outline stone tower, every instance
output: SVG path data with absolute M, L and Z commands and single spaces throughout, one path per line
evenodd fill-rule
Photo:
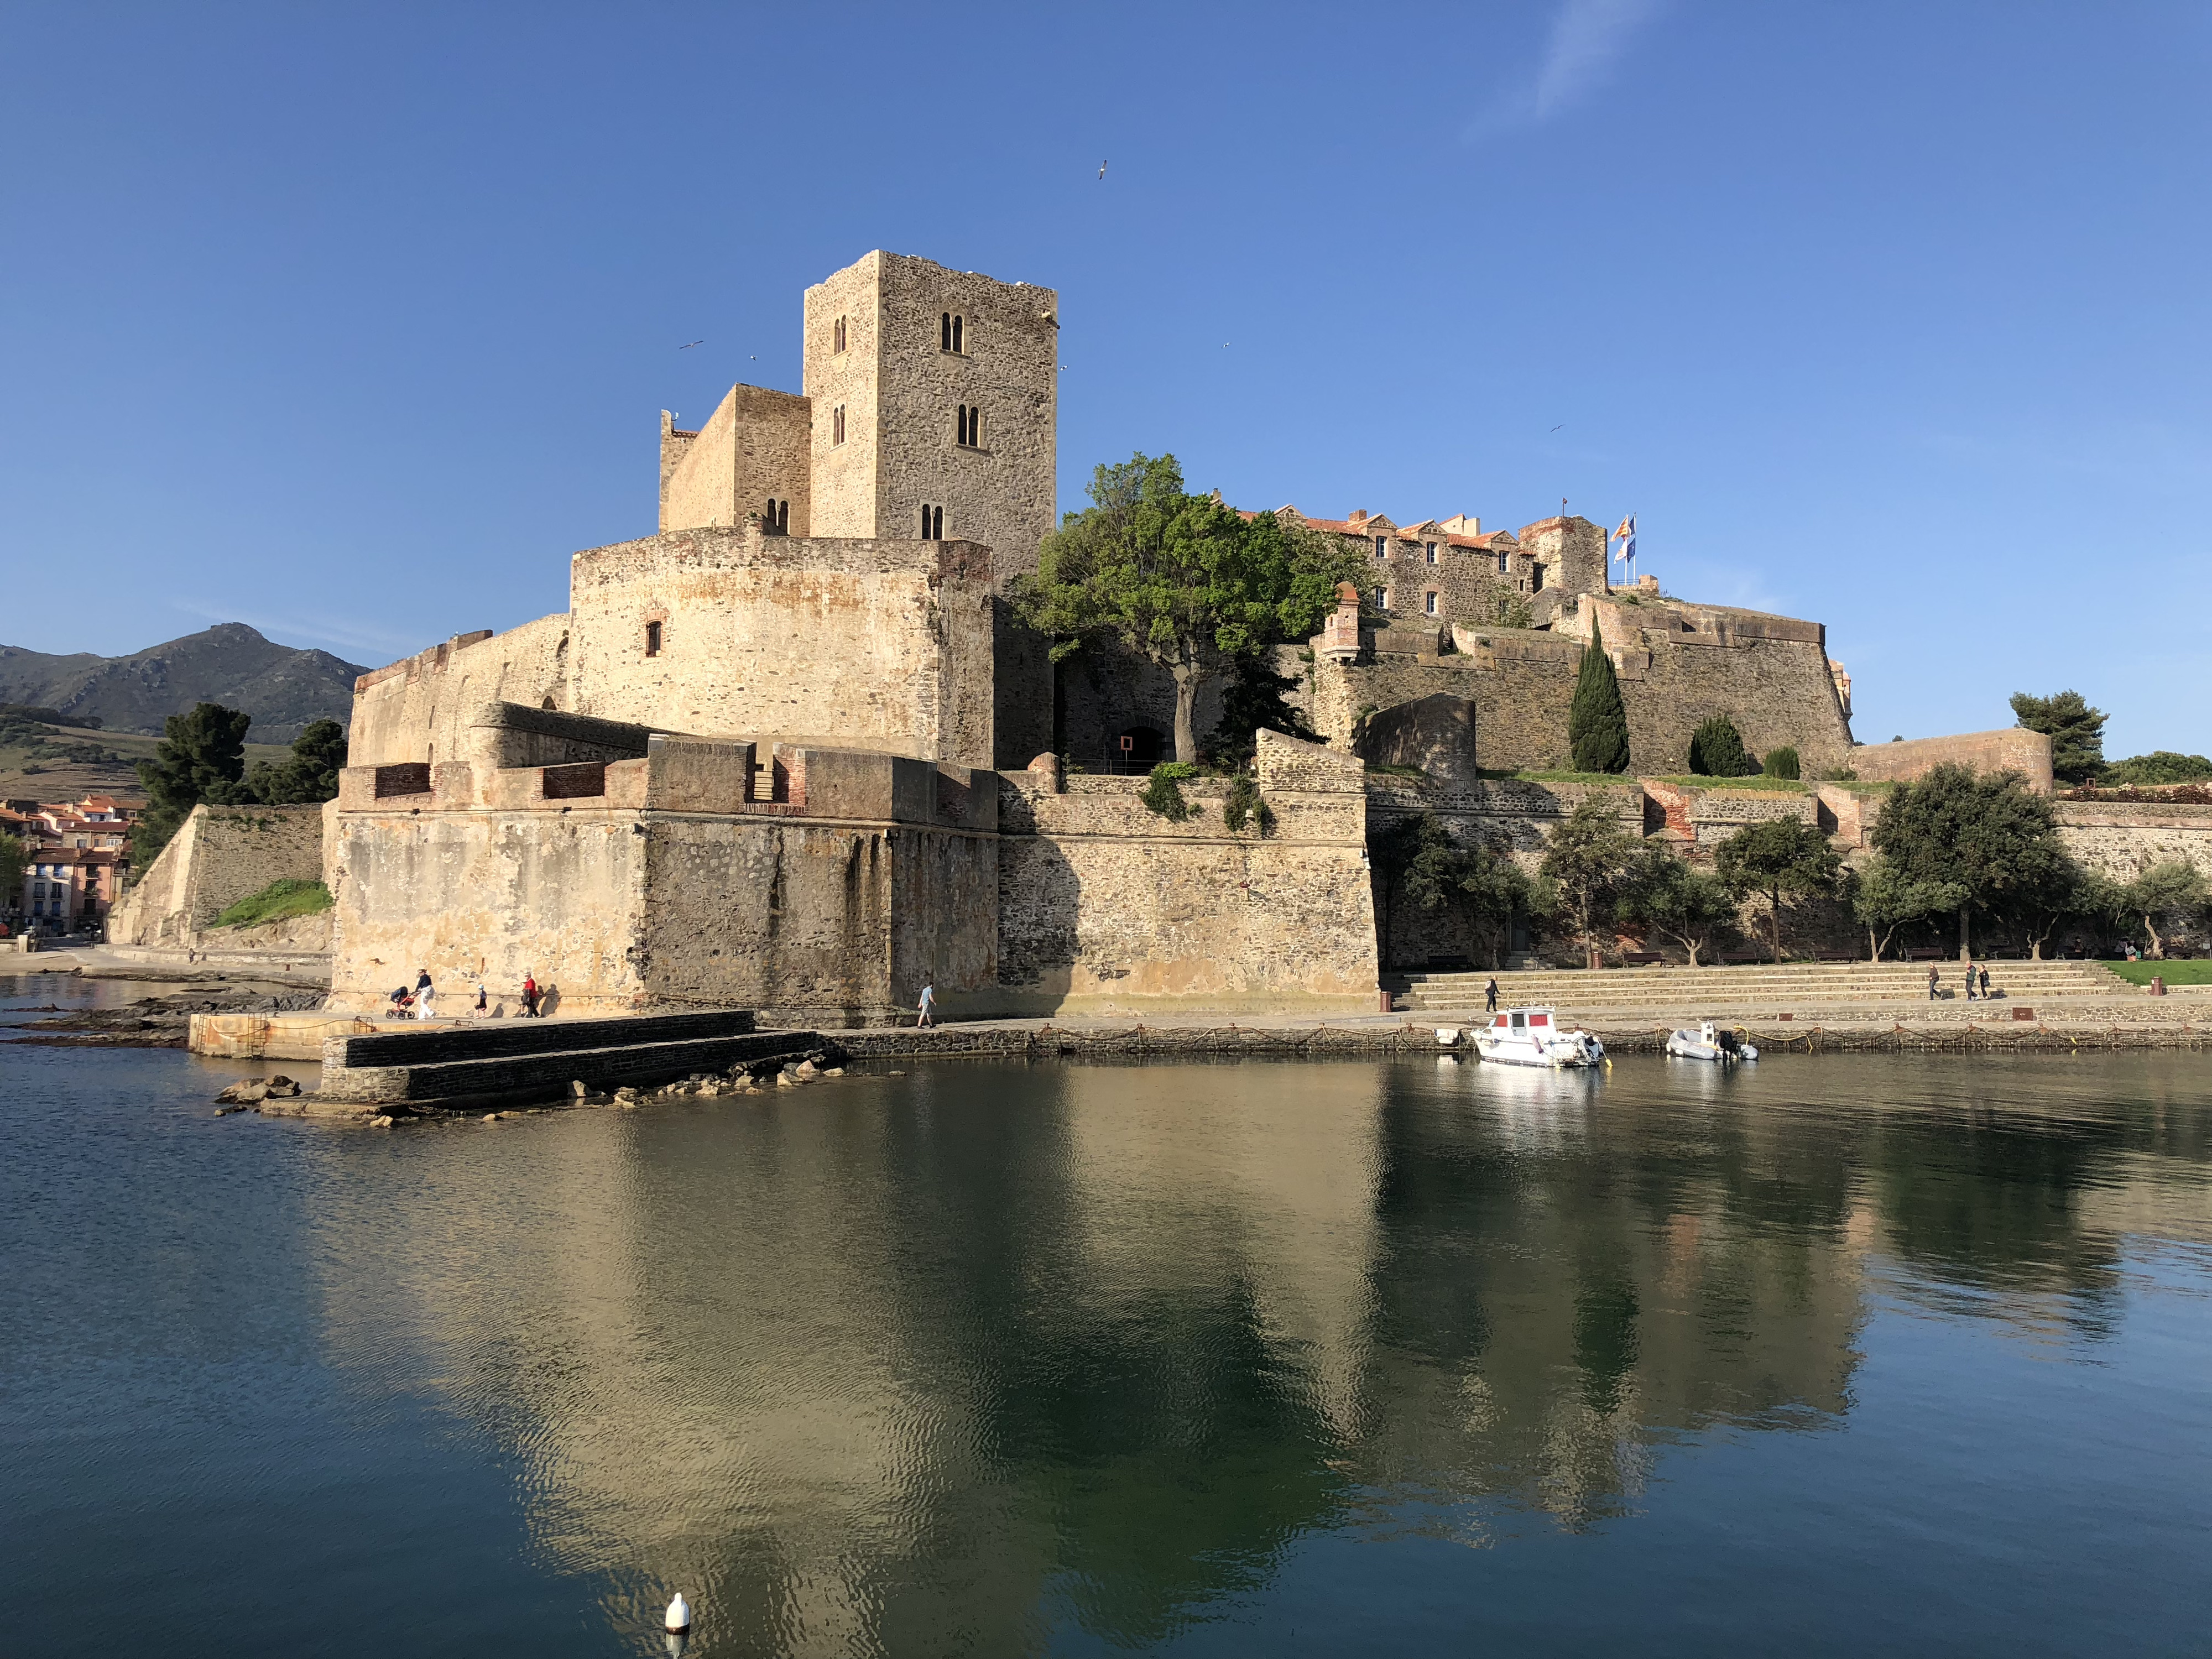
M 811 409 L 811 533 L 816 537 L 963 539 L 990 546 L 995 581 L 1035 568 L 1040 540 L 1055 524 L 1055 446 L 1058 301 L 1054 290 L 948 270 L 929 260 L 878 250 L 805 293 L 804 390 Z

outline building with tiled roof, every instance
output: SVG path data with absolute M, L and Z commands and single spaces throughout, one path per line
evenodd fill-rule
M 121 853 L 112 849 L 46 845 L 34 848 L 27 862 L 17 907 L 18 916 L 40 932 L 73 933 L 101 926 L 118 892 Z

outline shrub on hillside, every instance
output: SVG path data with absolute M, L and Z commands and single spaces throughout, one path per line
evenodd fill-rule
M 1726 716 L 1715 715 L 1702 722 L 1692 734 L 1689 752 L 1689 766 L 1692 775 L 1721 777 L 1753 775 L 1760 771 L 1759 763 L 1748 754 L 1735 726 Z
M 1800 757 L 1794 746 L 1784 745 L 1769 751 L 1765 757 L 1761 769 L 1763 776 L 1796 781 L 1800 777 Z

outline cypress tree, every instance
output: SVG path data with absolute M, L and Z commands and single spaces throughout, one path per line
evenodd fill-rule
M 1589 773 L 1618 773 L 1626 771 L 1630 760 L 1627 722 L 1614 669 L 1603 647 L 1601 629 L 1594 619 L 1591 641 L 1583 655 L 1570 713 L 1569 734 L 1574 770 Z

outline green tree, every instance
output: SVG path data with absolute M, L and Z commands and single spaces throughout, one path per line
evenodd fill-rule
M 1772 778 L 1792 781 L 1799 780 L 1801 774 L 1799 753 L 1794 746 L 1784 745 L 1769 751 L 1761 764 L 1762 775 Z
M 1855 915 L 1869 932 L 1870 961 L 1880 962 L 1899 927 L 1936 915 L 1951 915 L 1966 901 L 1965 889 L 1953 883 L 1912 878 L 1894 860 L 1878 854 L 1858 872 L 1850 898 Z
M 21 902 L 25 872 L 29 861 L 29 848 L 23 840 L 12 835 L 0 834 L 0 909 L 11 908 Z
M 1687 951 L 1692 967 L 1698 966 L 1699 954 L 1732 928 L 1738 907 L 1735 896 L 1715 872 L 1692 866 L 1656 842 L 1647 842 L 1635 848 L 1623 878 L 1617 907 L 1620 915 L 1671 939 Z
M 1248 522 L 1214 498 L 1188 494 L 1176 458 L 1138 455 L 1123 464 L 1096 467 L 1089 491 L 1093 506 L 1067 516 L 1041 547 L 1038 570 L 1009 585 L 1017 612 L 1027 624 L 1051 637 L 1053 660 L 1060 661 L 1087 642 L 1112 641 L 1169 672 L 1176 689 L 1175 743 L 1178 762 L 1198 760 L 1194 714 L 1200 689 L 1241 656 L 1253 655 L 1278 641 L 1308 637 L 1334 605 L 1337 583 L 1364 570 L 1334 538 L 1290 528 L 1264 512 Z
M 1255 755 L 1257 730 L 1267 729 L 1308 741 L 1319 741 L 1319 735 L 1307 725 L 1300 711 L 1288 703 L 1284 695 L 1300 684 L 1297 677 L 1278 674 L 1269 656 L 1254 653 L 1234 659 L 1223 689 L 1223 713 L 1209 738 L 1216 761 L 1245 764 Z
M 2055 777 L 2073 783 L 2094 782 L 2104 769 L 2102 730 L 2108 715 L 2089 706 L 2078 692 L 2066 690 L 2046 698 L 2015 692 L 2009 700 L 2019 726 L 2049 735 L 2052 740 L 2052 766 Z
M 1573 769 L 1583 773 L 1619 773 L 1626 771 L 1630 760 L 1628 726 L 1614 667 L 1604 649 L 1601 629 L 1594 617 L 1591 641 L 1583 653 L 1570 711 L 1569 734 Z
M 2048 799 L 2028 789 L 2018 772 L 1981 773 L 1962 764 L 1942 764 L 1895 789 L 1872 828 L 1871 842 L 1911 880 L 1952 884 L 1961 891 L 1958 908 L 1961 959 L 1970 956 L 1970 920 L 1972 910 L 1996 911 L 2051 880 L 2054 868 L 2066 856 L 2057 835 L 2055 810 Z
M 1785 896 L 1825 896 L 1837 893 L 1842 880 L 1842 859 L 1816 827 L 1796 818 L 1767 820 L 1752 824 L 1723 842 L 1717 850 L 1716 863 L 1722 879 L 1738 891 L 1759 893 L 1769 901 L 1771 959 L 1779 962 L 1779 908 Z
M 1540 870 L 1556 894 L 1559 912 L 1583 950 L 1586 963 L 1594 963 L 1598 953 L 1597 928 L 1612 913 L 1637 843 L 1624 829 L 1613 806 L 1601 799 L 1586 799 L 1553 830 Z
M 310 723 L 293 743 L 291 757 L 280 764 L 258 762 L 244 781 L 252 799 L 265 804 L 313 804 L 334 799 L 338 792 L 338 774 L 347 763 L 348 740 L 345 729 L 333 720 L 321 719 Z
M 1693 733 L 1689 748 L 1689 766 L 1692 775 L 1712 776 L 1742 776 L 1758 773 L 1760 765 L 1747 753 L 1736 727 L 1725 715 L 1714 715 L 1701 722 Z
M 1481 845 L 1460 847 L 1432 811 L 1399 820 L 1383 833 L 1384 861 L 1391 880 L 1414 902 L 1426 909 L 1447 909 L 1464 919 L 1486 948 L 1492 968 L 1498 964 L 1514 916 L 1540 911 L 1545 896 L 1511 859 Z
M 2141 920 L 2153 958 L 2164 958 L 2164 942 L 2157 924 L 2162 917 L 2186 924 L 2204 909 L 2208 887 L 2201 872 L 2188 860 L 2173 859 L 2150 865 L 2124 886 L 2124 901 L 2130 914 Z
M 137 763 L 138 776 L 149 798 L 149 808 L 132 828 L 131 856 L 136 869 L 144 872 L 198 804 L 227 804 L 252 798 L 242 787 L 244 740 L 252 716 L 214 703 L 202 702 L 188 714 L 168 716 L 155 760 Z
M 2154 786 L 2212 781 L 2212 757 L 2163 750 L 2124 759 L 2106 768 L 2098 781 L 2107 786 Z

